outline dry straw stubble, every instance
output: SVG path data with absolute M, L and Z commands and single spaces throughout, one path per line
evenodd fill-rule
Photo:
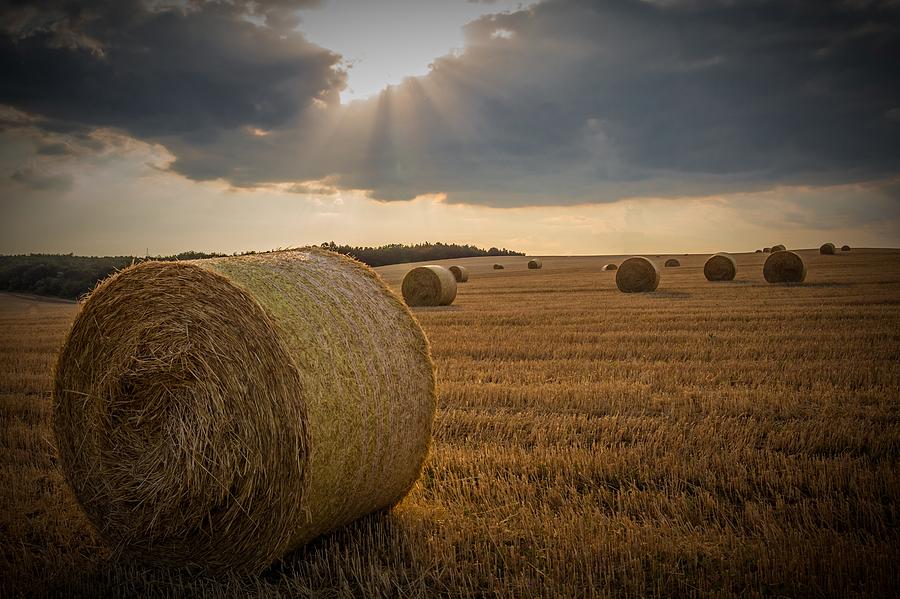
M 402 294 L 407 304 L 414 307 L 435 306 L 441 306 L 450 305 L 455 299 L 457 292 L 457 283 L 453 275 L 445 268 L 435 265 L 429 265 L 412 268 L 404 277 L 402 284 Z
M 626 293 L 641 292 L 648 292 L 656 290 L 659 284 L 660 278 L 659 270 L 653 262 L 644 257 L 632 257 L 622 262 L 616 273 L 616 284 L 619 290 Z
M 713 255 L 708 258 L 704 265 L 704 275 L 708 281 L 730 281 L 735 278 L 737 270 L 737 264 L 734 258 L 726 253 L 722 252 Z
M 799 283 L 804 281 L 806 276 L 806 266 L 803 260 L 797 253 L 790 251 L 780 251 L 771 254 L 765 262 L 763 272 L 765 280 L 770 283 Z
M 53 424 L 64 474 L 90 521 L 115 552 L 148 563 L 258 573 L 289 550 L 364 515 L 396 504 L 408 491 L 420 474 L 428 448 L 435 408 L 434 372 L 427 340 L 407 308 L 371 269 L 349 258 L 315 248 L 183 263 L 147 262 L 122 271 L 100 284 L 84 302 L 58 358 L 53 395 Z
M 449 270 L 457 283 L 466 282 L 468 281 L 469 275 L 468 268 L 456 265 L 454 265 L 449 267 Z

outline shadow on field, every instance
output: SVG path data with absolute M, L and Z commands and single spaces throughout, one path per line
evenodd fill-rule
M 415 313 L 418 312 L 436 312 L 453 311 L 457 311 L 462 310 L 462 306 L 449 305 L 451 306 L 427 306 L 413 307 L 409 308 Z
M 409 524 L 404 517 L 392 512 L 384 511 L 366 516 L 332 533 L 324 535 L 310 543 L 290 553 L 261 576 L 268 583 L 303 594 L 318 594 L 351 589 L 354 596 L 389 596 L 396 593 L 398 588 L 409 588 L 422 579 L 423 565 L 411 545 Z
M 414 590 L 421 586 L 423 566 L 411 547 L 409 529 L 403 517 L 389 512 L 380 512 L 362 518 L 287 555 L 259 576 L 225 573 L 212 576 L 186 568 L 147 567 L 125 560 L 108 559 L 93 561 L 78 568 L 69 569 L 64 578 L 47 579 L 40 588 L 12 588 L 12 594 L 34 594 L 52 597 L 154 597 L 307 596 L 312 595 L 343 596 L 391 596 L 400 588 Z M 4 596 L 4 585 L 0 583 L 0 596 Z
M 800 286 L 814 288 L 842 288 L 858 286 L 857 284 L 845 282 L 823 282 L 809 283 L 805 282 L 803 283 L 784 283 L 783 286 Z
M 661 299 L 685 299 L 691 296 L 692 294 L 688 292 L 678 291 L 656 291 L 651 293 L 647 293 L 646 296 L 650 298 Z

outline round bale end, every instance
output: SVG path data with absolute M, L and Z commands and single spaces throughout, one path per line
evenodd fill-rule
M 457 284 L 453 275 L 445 268 L 435 265 L 430 265 L 412 268 L 404 277 L 401 288 L 404 299 L 409 306 L 413 307 L 436 306 L 444 306 L 452 304 L 457 294 Z
M 102 282 L 83 303 L 58 357 L 52 395 L 52 420 L 62 471 L 90 522 L 115 554 L 153 565 L 191 567 L 209 571 L 259 572 L 290 550 L 363 515 L 392 507 L 408 492 L 421 472 L 430 441 L 436 402 L 434 372 L 427 340 L 409 310 L 373 270 L 349 258 L 315 248 L 177 263 L 147 262 L 125 269 Z
M 804 281 L 807 273 L 806 266 L 803 260 L 797 253 L 785 250 L 771 254 L 764 264 L 763 274 L 766 281 L 770 283 L 799 283 Z
M 660 279 L 659 271 L 655 264 L 650 260 L 644 257 L 632 257 L 622 262 L 616 273 L 616 283 L 619 290 L 626 293 L 643 292 L 651 292 L 657 289 Z
M 469 277 L 469 273 L 467 268 L 462 266 L 454 265 L 449 268 L 450 272 L 453 276 L 457 283 L 467 282 Z
M 708 281 L 729 281 L 734 280 L 737 270 L 737 265 L 735 259 L 730 255 L 724 252 L 711 255 L 704 264 L 704 275 Z

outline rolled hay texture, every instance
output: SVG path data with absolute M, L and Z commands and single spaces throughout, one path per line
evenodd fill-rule
M 618 269 L 618 265 L 611 263 L 603 266 L 602 269 L 604 271 L 614 271 Z
M 539 259 L 530 259 L 527 265 L 528 269 L 541 269 L 542 267 L 542 261 Z
M 841 247 L 841 251 L 847 252 L 851 251 L 851 250 L 850 246 L 846 245 L 844 245 Z
M 52 417 L 63 473 L 92 524 L 116 554 L 150 564 L 194 567 L 209 571 L 259 572 L 291 549 L 371 512 L 389 508 L 401 500 L 419 477 L 429 446 L 436 401 L 434 371 L 426 338 L 408 309 L 371 269 L 349 258 L 316 248 L 189 262 L 146 262 L 124 270 L 101 283 L 84 302 L 61 351 L 55 373 Z
M 454 265 L 450 266 L 449 270 L 452 275 L 457 283 L 467 282 L 469 277 L 468 269 L 465 267 Z
M 672 258 L 665 261 L 665 267 L 676 267 L 680 266 L 680 262 L 676 259 Z
M 455 277 L 445 268 L 435 265 L 415 267 L 405 275 L 402 284 L 402 292 L 404 299 L 409 306 L 417 307 L 428 306 L 443 306 L 452 304 L 457 294 L 457 285 Z
M 782 251 L 786 251 L 786 247 L 784 245 L 778 244 L 779 245 L 775 245 L 771 248 L 771 252 L 773 253 Z
M 504 269 L 504 266 L 501 264 L 494 264 L 493 267 L 493 269 L 498 270 Z
M 835 252 L 835 245 L 829 242 L 820 246 L 820 254 L 825 255 L 833 255 Z
M 626 293 L 639 292 L 649 292 L 657 289 L 660 279 L 659 271 L 654 263 L 645 257 L 632 257 L 622 262 L 616 273 L 616 283 L 619 290 Z
M 772 249 L 773 248 L 768 247 L 764 247 L 766 248 L 763 248 L 763 252 L 766 253 L 771 253 Z
M 737 265 L 735 259 L 725 252 L 715 254 L 709 257 L 705 263 L 704 268 L 704 275 L 708 281 L 730 281 L 735 278 L 737 270 Z
M 805 280 L 806 272 L 806 268 L 805 264 L 800 256 L 794 252 L 788 251 L 780 251 L 771 254 L 767 259 L 764 265 L 763 274 L 767 282 L 772 283 L 799 283 Z

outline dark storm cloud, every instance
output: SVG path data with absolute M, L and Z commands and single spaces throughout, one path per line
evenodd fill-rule
M 900 171 L 900 81 L 893 62 L 900 53 L 900 9 L 892 2 L 659 0 L 548 0 L 528 10 L 482 18 L 466 27 L 466 52 L 436 60 L 429 76 L 409 79 L 373 99 L 344 106 L 312 102 L 313 98 L 331 99 L 344 82 L 337 57 L 275 27 L 254 27 L 245 17 L 262 18 L 248 3 L 204 4 L 191 11 L 140 12 L 137 17 L 77 18 L 77 36 L 44 28 L 16 41 L 8 35 L 0 52 L 5 78 L 0 101 L 58 123 L 117 127 L 166 146 L 177 158 L 172 168 L 193 179 L 223 178 L 238 186 L 323 179 L 343 188 L 368 189 L 376 199 L 406 199 L 419 194 L 444 192 L 454 201 L 504 206 L 608 201 L 636 195 L 686 195 L 764 189 L 779 184 L 830 184 L 885 178 Z
M 900 82 L 891 56 L 900 55 L 900 14 L 895 7 L 835 2 L 685 2 L 662 7 L 643 2 L 613 0 L 606 2 L 547 2 L 530 12 L 483 19 L 469 26 L 470 51 L 460 58 L 440 60 L 431 76 L 435 86 L 457 92 L 486 126 L 468 154 L 489 173 L 503 173 L 513 181 L 523 175 L 525 186 L 497 185 L 524 194 L 535 188 L 538 194 L 555 195 L 553 185 L 560 186 L 559 194 L 585 198 L 647 193 L 675 194 L 754 187 L 776 183 L 823 183 L 895 173 L 900 165 L 900 128 L 885 116 L 900 102 Z M 460 198 L 475 199 L 478 190 L 460 186 Z M 500 28 L 515 33 L 511 39 L 493 37 Z
M 428 77 L 410 79 L 373 99 L 326 114 L 309 110 L 288 132 L 263 139 L 237 136 L 211 154 L 176 151 L 176 170 L 205 179 L 221 172 L 238 185 L 329 175 L 343 187 L 369 189 L 377 199 L 406 199 L 422 193 L 447 192 L 451 201 L 508 205 L 596 202 L 640 195 L 684 195 L 765 189 L 776 184 L 831 184 L 890 176 L 900 171 L 900 122 L 891 116 L 900 104 L 900 82 L 891 58 L 900 54 L 897 9 L 887 4 L 832 2 L 681 2 L 661 4 L 629 0 L 600 2 L 547 1 L 527 11 L 483 18 L 467 26 L 467 50 L 461 55 L 438 59 Z M 250 163 L 239 163 L 247 154 L 258 158 Z
M 151 7 L 139 2 L 44 2 L 33 3 L 3 3 L 3 36 L 0 40 L 0 68 L 4 74 L 0 90 L 0 102 L 45 118 L 44 127 L 58 130 L 103 127 L 119 128 L 145 140 L 165 135 L 179 135 L 199 146 L 214 141 L 220 131 L 243 126 L 269 129 L 283 124 L 315 99 L 333 103 L 344 82 L 344 74 L 334 68 L 340 57 L 305 41 L 302 36 L 252 24 L 247 17 L 269 18 L 303 2 L 191 3 L 189 7 Z

